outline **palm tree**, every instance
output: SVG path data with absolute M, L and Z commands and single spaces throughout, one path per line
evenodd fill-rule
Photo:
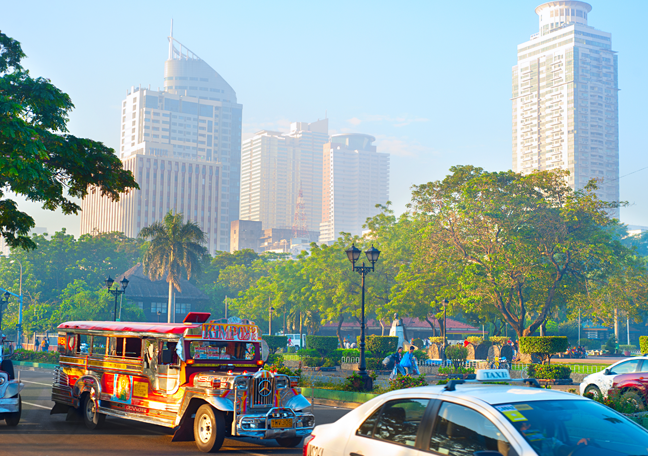
M 139 234 L 141 238 L 150 239 L 143 260 L 144 273 L 148 275 L 151 280 L 159 280 L 165 276 L 169 286 L 168 309 L 168 323 L 175 322 L 174 301 L 174 289 L 181 292 L 180 280 L 185 274 L 188 280 L 194 274 L 199 272 L 208 250 L 203 245 L 205 241 L 205 234 L 195 222 L 191 221 L 184 223 L 182 214 L 173 214 L 170 210 L 165 216 L 163 221 L 159 221 L 142 229 Z

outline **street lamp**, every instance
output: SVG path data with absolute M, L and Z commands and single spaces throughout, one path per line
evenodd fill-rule
M 11 295 L 9 292 L 5 292 L 3 296 L 4 296 L 4 300 L 0 298 L 0 338 L 2 335 L 1 333 L 2 329 L 2 320 L 3 306 L 7 306 Z
M 362 278 L 361 319 L 360 361 L 359 374 L 363 379 L 364 386 L 365 390 L 370 391 L 373 389 L 372 380 L 368 375 L 366 371 L 365 348 L 365 276 L 370 272 L 374 271 L 374 267 L 380 255 L 380 251 L 373 246 L 365 252 L 367 259 L 371 262 L 371 266 L 365 266 L 364 261 L 360 267 L 355 264 L 359 259 L 362 251 L 353 245 L 346 250 L 347 257 L 352 264 L 352 270 L 359 273 Z
M 443 317 L 444 321 L 443 328 L 443 354 L 442 358 L 445 362 L 446 358 L 446 354 L 445 354 L 447 343 L 447 326 L 446 313 L 446 309 L 448 302 L 447 298 L 443 300 L 444 312 Z
M 115 281 L 109 276 L 105 281 L 105 285 L 109 293 L 113 294 L 115 296 L 114 311 L 114 321 L 117 321 L 117 297 L 124 294 L 129 282 L 125 277 L 120 281 L 121 287 L 121 291 L 117 286 L 115 289 L 111 289 Z
M 22 289 L 22 282 L 23 268 L 21 263 L 19 259 L 15 259 L 10 261 L 10 263 L 18 262 L 20 269 L 19 294 L 19 319 L 16 330 L 17 334 L 16 347 L 18 348 L 22 348 L 22 315 L 23 298 Z
M 275 309 L 271 306 L 269 308 L 269 333 L 268 335 L 272 336 L 272 313 Z

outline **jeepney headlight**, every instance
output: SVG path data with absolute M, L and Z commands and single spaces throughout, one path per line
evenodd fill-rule
M 308 415 L 307 416 L 303 416 L 298 419 L 297 423 L 297 427 L 308 428 L 313 427 L 314 425 L 314 416 Z
M 0 375 L 0 385 L 3 385 L 6 381 L 7 379 L 5 375 Z
M 241 421 L 241 427 L 244 429 L 265 429 L 265 419 L 263 418 L 243 418 Z
M 288 383 L 287 379 L 283 378 L 278 378 L 276 382 L 276 388 L 279 389 L 284 389 L 288 387 Z
M 237 389 L 242 390 L 246 390 L 247 388 L 247 379 L 239 379 L 235 381 L 235 385 Z

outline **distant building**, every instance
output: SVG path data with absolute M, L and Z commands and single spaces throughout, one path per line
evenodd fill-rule
M 427 321 L 408 317 L 401 318 L 406 330 L 408 340 L 416 338 L 425 339 L 429 337 L 442 335 L 439 323 L 436 319 L 431 317 L 430 320 L 434 326 L 434 331 Z M 469 335 L 482 335 L 482 330 L 454 319 L 446 318 L 448 341 L 454 341 L 463 340 Z M 383 322 L 373 319 L 367 320 L 367 334 L 382 335 L 383 333 L 388 336 L 391 323 Z M 349 319 L 344 321 L 340 329 L 343 336 L 346 336 L 354 340 L 356 336 L 360 335 L 360 323 L 355 319 Z M 322 325 L 318 335 L 335 336 L 338 325 L 336 321 Z
M 627 228 L 627 232 L 629 236 L 638 236 L 643 233 L 647 231 L 648 231 L 648 227 L 644 226 L 636 225 L 628 225 Z
M 209 252 L 229 249 L 230 221 L 239 219 L 240 152 L 242 109 L 231 86 L 205 62 L 172 37 L 169 37 L 169 57 L 165 64 L 163 91 L 132 87 L 123 103 L 121 111 L 121 132 L 119 152 L 125 168 L 133 172 L 140 189 L 123 195 L 120 203 L 112 203 L 95 192 L 82 201 L 81 234 L 115 231 L 120 231 L 131 237 L 136 236 L 142 228 L 162 219 L 169 210 L 184 214 L 186 220 L 195 221 L 206 234 Z
M 322 147 L 328 140 L 328 118 L 311 123 L 299 122 L 292 123 L 290 133 L 262 130 L 242 143 L 241 170 L 241 188 L 240 219 L 262 221 L 263 229 L 292 227 L 298 196 L 301 188 L 303 195 L 306 224 L 310 230 L 318 230 L 321 219 L 322 205 Z
M 377 204 L 385 204 L 389 197 L 389 154 L 376 152 L 376 146 L 371 144 L 376 140 L 373 136 L 362 134 L 342 134 L 332 136 L 329 142 L 324 145 L 322 215 L 319 242 L 330 243 L 335 241 L 341 232 L 346 232 L 359 236 L 367 219 L 378 214 Z
M 250 249 L 258 253 L 263 231 L 262 228 L 262 222 L 258 221 L 237 220 L 232 222 L 231 221 L 230 244 L 230 253 L 240 250 Z
M 611 34 L 588 26 L 588 14 L 592 8 L 589 4 L 578 1 L 552 1 L 538 6 L 535 11 L 539 17 L 540 31 L 517 47 L 517 64 L 512 68 L 513 152 L 513 170 L 526 174 L 538 170 L 566 169 L 570 172 L 568 183 L 573 189 L 581 189 L 592 179 L 597 179 L 599 187 L 598 196 L 605 201 L 619 201 L 618 70 L 617 53 L 611 49 Z M 620 210 L 616 209 L 609 212 L 618 219 Z

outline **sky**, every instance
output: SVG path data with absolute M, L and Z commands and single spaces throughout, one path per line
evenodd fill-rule
M 538 18 L 533 9 L 541 2 L 522 0 L 493 2 L 391 1 L 173 1 L 48 2 L 34 1 L 4 2 L 0 14 L 0 31 L 19 41 L 28 57 L 23 63 L 33 76 L 44 76 L 69 95 L 75 105 L 68 127 L 73 135 L 95 139 L 117 149 L 119 137 L 120 105 L 131 86 L 162 88 L 171 19 L 174 25 L 173 36 L 219 72 L 237 93 L 238 102 L 243 104 L 243 138 L 261 129 L 287 130 L 291 121 L 311 122 L 328 116 L 331 133 L 356 132 L 375 136 L 378 150 L 391 153 L 390 198 L 398 214 L 406 209 L 414 185 L 442 179 L 453 165 L 471 164 L 492 171 L 511 169 L 511 68 L 516 62 L 516 47 L 538 31 Z M 629 204 L 620 210 L 622 223 L 648 226 L 648 200 L 645 196 L 648 177 L 648 157 L 644 137 L 648 114 L 646 39 L 642 32 L 648 12 L 647 1 L 592 0 L 589 25 L 612 34 L 612 47 L 619 55 L 620 170 L 621 198 Z M 47 212 L 32 203 L 20 202 L 20 207 L 35 217 L 36 225 L 52 232 L 65 227 L 68 233 L 79 235 L 80 217 Z

